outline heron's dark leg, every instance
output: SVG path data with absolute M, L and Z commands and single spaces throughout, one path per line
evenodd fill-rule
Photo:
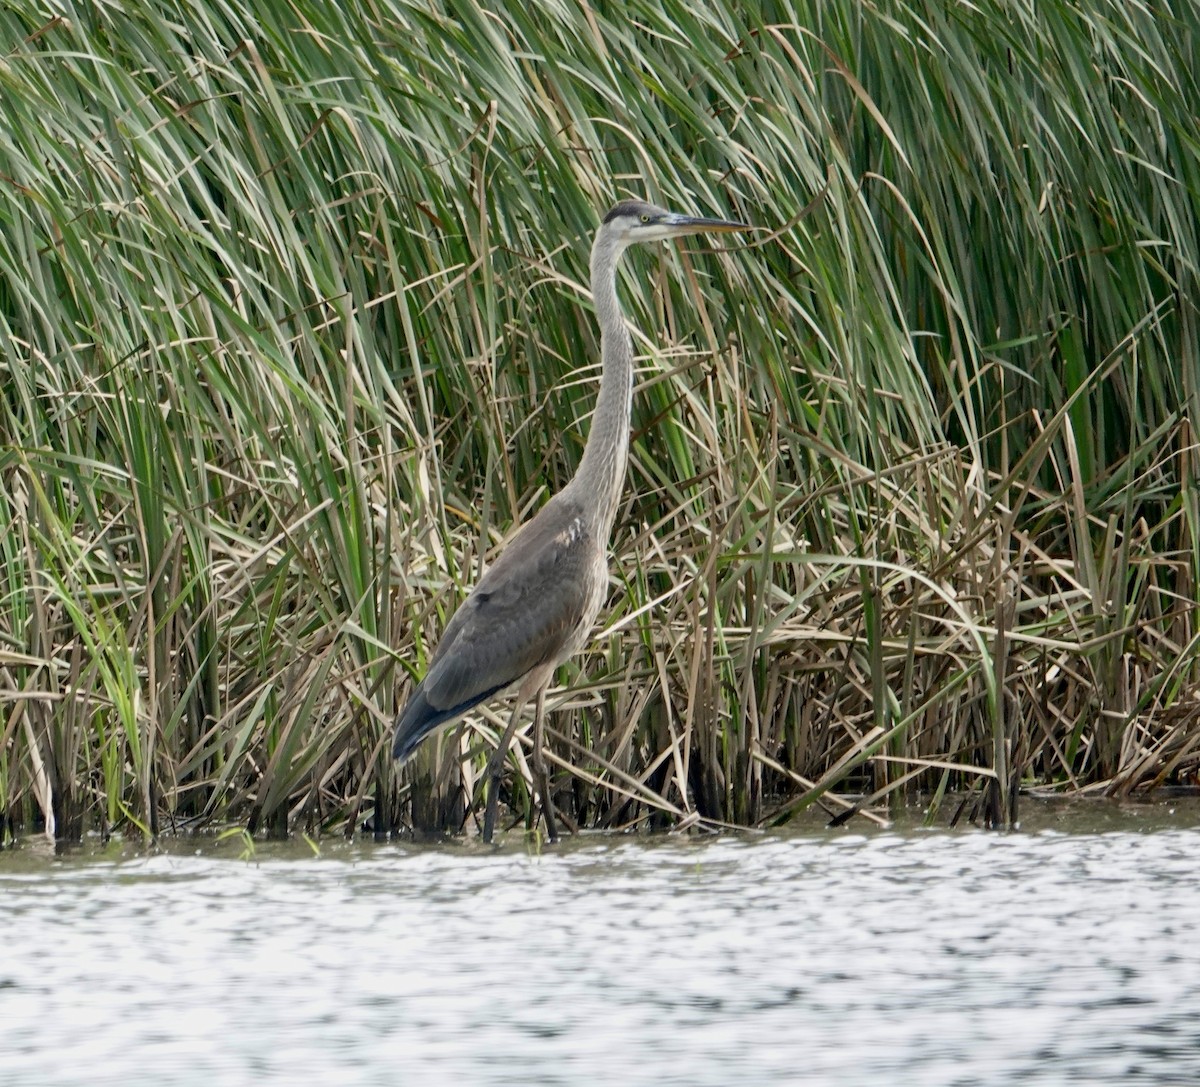
M 498 807 L 498 794 L 504 761 L 517 727 L 525 704 L 524 700 L 518 700 L 514 708 L 508 725 L 498 745 L 490 758 L 484 773 L 488 790 L 483 831 L 483 841 L 490 844 L 493 837 Z
M 534 730 L 534 747 L 533 751 L 534 771 L 537 782 L 537 788 L 542 806 L 546 824 L 547 836 L 551 842 L 557 841 L 558 837 L 544 751 L 544 704 L 545 686 L 537 691 Z

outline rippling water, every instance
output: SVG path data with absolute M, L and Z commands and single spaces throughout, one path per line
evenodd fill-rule
M 121 849 L 54 859 L 28 847 L 0 857 L 0 1084 L 36 1084 L 713 1084 L 1190 1084 L 1200 1079 L 1200 828 L 1159 810 L 1150 831 L 1106 815 L 1095 831 L 850 833 L 701 840 L 584 839 L 535 855 L 514 844 L 496 852 L 467 844 L 326 847 L 320 857 L 265 846 L 248 862 L 210 844 L 198 851 L 134 857 Z

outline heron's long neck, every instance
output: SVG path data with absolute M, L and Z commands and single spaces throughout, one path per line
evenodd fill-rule
M 620 500 L 625 475 L 629 439 L 633 373 L 633 362 L 631 338 L 620 309 L 615 288 L 615 267 L 621 251 L 599 235 L 593 248 L 591 262 L 591 279 L 595 308 L 601 333 L 602 372 L 599 393 L 589 435 L 579 468 L 571 485 L 587 503 L 596 520 L 596 528 L 606 537 L 611 528 Z

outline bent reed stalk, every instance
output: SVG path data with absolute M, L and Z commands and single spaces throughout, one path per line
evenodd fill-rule
M 932 819 L 950 791 L 965 792 L 977 819 L 1005 824 L 1021 785 L 1110 794 L 1196 782 L 1198 768 L 1197 289 L 1199 164 L 1193 114 L 1198 5 L 1155 16 L 1123 3 L 864 7 L 849 1 L 762 8 L 646 3 L 534 14 L 521 7 L 232 3 L 104 7 L 53 16 L 28 3 L 4 8 L 0 89 L 10 121 L 0 139 L 0 737 L 0 817 L 5 837 L 41 826 L 68 840 L 92 828 L 146 833 L 219 821 L 270 831 L 459 828 L 505 711 L 483 711 L 400 774 L 387 757 L 388 726 L 449 614 L 507 531 L 577 469 L 596 379 L 594 330 L 582 281 L 596 213 L 621 195 L 718 210 L 776 229 L 745 262 L 694 261 L 686 246 L 623 284 L 639 354 L 629 488 L 617 519 L 607 623 L 547 699 L 554 808 L 579 827 L 776 824 L 815 804 L 841 818 L 920 793 Z M 516 819 L 533 810 L 523 748 L 507 785 Z

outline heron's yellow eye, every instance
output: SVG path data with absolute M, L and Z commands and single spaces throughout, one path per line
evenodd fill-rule
M 649 214 L 642 214 L 640 217 L 641 222 L 644 224 L 648 224 L 650 220 Z

